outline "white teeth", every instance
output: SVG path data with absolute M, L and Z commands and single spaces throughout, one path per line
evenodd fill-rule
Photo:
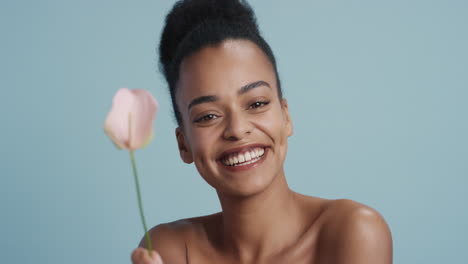
M 265 151 L 264 148 L 255 148 L 245 152 L 232 154 L 222 160 L 223 165 L 234 166 L 238 166 L 245 165 L 256 162 L 256 161 L 260 160 L 260 157 L 264 155 Z
M 246 152 L 244 155 L 245 157 L 245 161 L 250 161 L 252 158 L 250 154 L 250 152 Z
M 250 154 L 252 158 L 253 159 L 258 157 L 254 151 L 251 151 Z

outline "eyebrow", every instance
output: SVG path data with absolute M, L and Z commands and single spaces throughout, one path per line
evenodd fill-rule
M 209 95 L 207 96 L 201 96 L 196 98 L 192 100 L 188 106 L 188 110 L 194 106 L 197 105 L 204 103 L 213 102 L 219 100 L 219 97 L 213 95 Z M 263 86 L 267 86 L 267 87 L 271 88 L 270 84 L 265 81 L 259 80 L 261 81 L 256 81 L 243 86 L 239 89 L 238 94 L 240 95 L 245 93 L 255 88 Z
M 242 86 L 239 91 L 238 94 L 243 94 L 255 88 L 262 86 L 266 86 L 270 88 L 272 87 L 266 82 L 261 80 L 259 81 L 258 81 Z
M 193 106 L 198 105 L 203 103 L 212 102 L 219 100 L 220 99 L 216 96 L 200 96 L 202 97 L 198 97 L 192 100 L 188 106 L 188 109 L 192 108 Z

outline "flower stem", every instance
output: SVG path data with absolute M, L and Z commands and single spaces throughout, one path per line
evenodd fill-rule
M 130 155 L 132 163 L 134 177 L 136 186 L 138 201 L 140 213 L 141 218 L 146 238 L 147 246 L 149 255 L 151 256 L 152 254 L 152 246 L 150 238 L 148 233 L 143 210 L 142 202 L 139 185 L 138 177 L 135 159 L 133 150 L 130 150 Z

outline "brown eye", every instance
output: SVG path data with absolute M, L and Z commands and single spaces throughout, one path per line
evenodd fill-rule
M 256 101 L 258 102 L 253 102 L 255 103 L 251 104 L 249 108 L 252 109 L 254 109 L 262 107 L 269 104 L 269 101 Z
M 197 123 L 206 122 L 217 118 L 217 116 L 213 114 L 208 114 L 203 116 L 199 118 L 198 118 L 193 122 Z

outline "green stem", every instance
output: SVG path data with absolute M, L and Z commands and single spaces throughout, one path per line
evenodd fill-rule
M 132 163 L 133 170 L 135 181 L 137 193 L 140 214 L 143 226 L 146 238 L 147 246 L 149 255 L 151 256 L 152 254 L 152 246 L 150 238 L 148 233 L 143 210 L 142 202 L 139 185 L 138 177 L 135 159 L 133 150 L 130 150 L 130 155 Z

